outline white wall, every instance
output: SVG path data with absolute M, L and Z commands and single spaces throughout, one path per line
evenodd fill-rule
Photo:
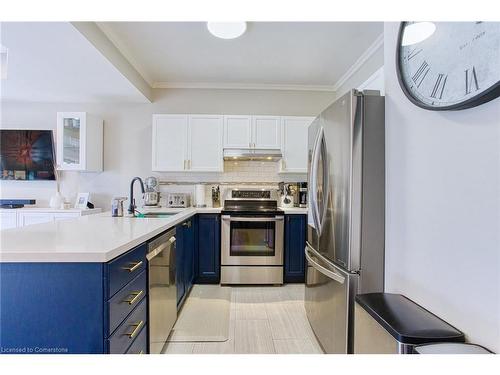
M 156 175 L 168 181 L 212 181 L 223 177 L 217 174 L 160 174 L 151 172 L 151 114 L 156 113 L 240 114 L 256 114 L 314 116 L 333 101 L 335 93 L 331 92 L 232 90 L 170 89 L 166 90 L 153 90 L 155 101 L 151 104 L 79 104 L 1 103 L 1 127 L 55 129 L 56 123 L 56 111 L 87 111 L 104 118 L 104 173 L 92 173 L 62 172 L 62 194 L 73 202 L 78 191 L 88 191 L 94 195 L 93 201 L 100 207 L 109 208 L 111 198 L 116 195 L 128 195 L 128 188 L 131 178 L 136 175 L 143 177 L 150 175 Z M 47 206 L 51 195 L 55 192 L 56 186 L 54 182 L 2 181 L 0 185 L 0 198 L 36 198 L 40 206 Z M 231 182 L 241 178 L 245 181 L 252 178 L 248 165 L 244 164 L 239 171 L 232 168 L 227 177 Z M 273 182 L 281 178 L 267 168 L 265 174 L 257 170 L 254 178 L 262 182 Z M 282 178 L 303 180 L 304 175 L 292 176 Z
M 470 341 L 481 344 L 496 352 L 500 352 L 500 240 L 500 98 L 476 108 L 453 112 L 426 111 L 411 104 L 399 87 L 395 69 L 395 50 L 398 24 L 386 23 L 385 29 L 386 153 L 386 291 L 401 293 L 428 309 L 464 332 Z

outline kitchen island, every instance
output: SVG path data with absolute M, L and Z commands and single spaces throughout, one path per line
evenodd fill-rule
M 176 268 L 178 306 L 182 305 L 193 283 L 220 283 L 220 208 L 160 209 L 145 211 L 171 214 L 161 218 L 112 218 L 109 212 L 75 219 L 0 231 L 0 353 L 148 353 L 148 273 L 146 256 L 148 243 L 172 228 L 176 228 L 177 247 Z M 303 282 L 303 244 L 306 209 L 283 210 L 287 219 L 286 242 L 290 251 L 285 253 L 285 266 L 290 276 L 288 282 Z
M 188 209 L 169 211 L 172 215 L 161 218 L 112 218 L 108 212 L 67 221 L 34 225 L 28 227 L 3 230 L 0 234 L 0 353 L 148 353 L 148 310 L 147 263 L 146 256 L 148 242 L 173 227 L 180 226 L 198 214 L 218 215 L 219 209 Z M 193 273 L 186 283 L 192 285 Z M 194 248 L 192 240 L 189 245 Z M 189 290 L 184 290 L 186 296 Z M 188 242 L 185 238 L 183 244 Z

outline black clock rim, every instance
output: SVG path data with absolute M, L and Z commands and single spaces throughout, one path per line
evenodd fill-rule
M 404 26 L 408 21 L 400 22 L 397 40 L 396 57 L 396 71 L 399 84 L 406 97 L 415 105 L 421 108 L 434 111 L 461 110 L 475 107 L 488 102 L 500 96 L 500 80 L 486 90 L 479 94 L 462 102 L 448 106 L 438 107 L 430 106 L 422 102 L 417 98 L 412 95 L 411 91 L 407 88 L 401 72 L 400 48 L 401 44 Z

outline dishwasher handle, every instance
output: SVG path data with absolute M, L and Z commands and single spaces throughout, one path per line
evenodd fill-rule
M 173 236 L 169 238 L 167 242 L 164 242 L 147 253 L 146 257 L 148 261 L 150 261 L 154 258 L 160 254 L 165 250 L 172 247 L 176 240 L 175 236 Z

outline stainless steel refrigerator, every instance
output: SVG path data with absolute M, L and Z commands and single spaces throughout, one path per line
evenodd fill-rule
M 309 156 L 308 176 L 309 184 L 309 204 L 307 245 L 305 251 L 307 261 L 305 303 L 308 320 L 325 353 L 353 353 L 354 315 L 354 298 L 356 294 L 383 291 L 384 278 L 385 164 L 385 142 L 384 97 L 379 95 L 378 91 L 360 91 L 353 90 L 337 100 L 320 114 L 310 126 L 308 134 Z

